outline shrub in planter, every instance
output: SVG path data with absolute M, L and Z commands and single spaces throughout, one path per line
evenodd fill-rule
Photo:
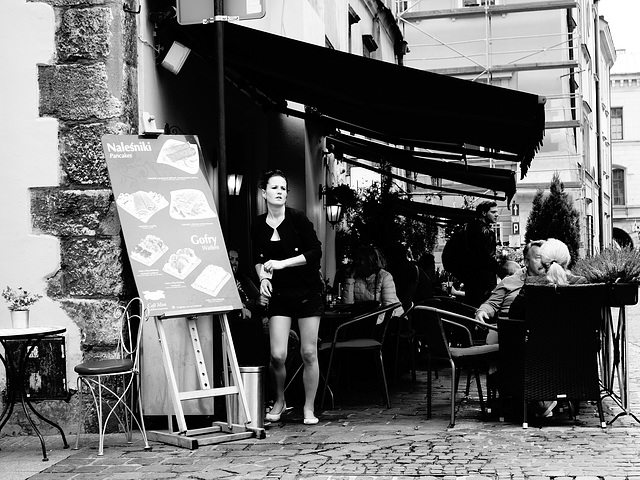
M 630 248 L 607 248 L 598 254 L 578 260 L 572 269 L 572 273 L 586 277 L 590 283 L 606 283 L 611 285 L 610 292 L 610 302 L 611 306 L 632 305 L 637 304 L 638 296 L 638 285 L 640 281 L 640 251 Z

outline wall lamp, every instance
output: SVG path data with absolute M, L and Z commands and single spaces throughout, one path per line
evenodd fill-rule
M 187 58 L 191 52 L 191 49 L 176 41 L 174 41 L 161 64 L 164 68 L 170 71 L 176 75 L 180 72 Z
M 342 206 L 337 200 L 334 195 L 329 188 L 320 184 L 320 198 L 323 202 L 323 206 L 326 210 L 327 221 L 334 227 L 340 220 L 341 215 L 342 211 Z
M 326 209 L 326 213 L 328 222 L 332 225 L 332 227 L 336 225 L 340 220 L 341 215 L 342 211 L 342 207 L 338 202 L 337 204 L 327 205 Z
M 242 185 L 243 175 L 239 174 L 228 174 L 227 177 L 227 181 L 228 191 L 229 195 L 233 195 L 236 196 L 240 194 L 241 187 Z

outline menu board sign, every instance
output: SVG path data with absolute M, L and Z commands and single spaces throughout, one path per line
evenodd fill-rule
M 112 187 L 125 240 L 126 247 L 139 293 L 149 308 L 151 316 L 180 316 L 204 313 L 224 312 L 241 308 L 241 302 L 230 265 L 212 193 L 204 175 L 200 146 L 195 136 L 175 135 L 162 135 L 156 138 L 120 135 L 104 135 L 102 142 Z

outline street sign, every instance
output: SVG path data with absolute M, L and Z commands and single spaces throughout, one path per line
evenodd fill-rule
M 512 225 L 512 234 L 514 235 L 518 235 L 520 232 L 519 222 L 513 222 Z
M 518 216 L 519 214 L 519 204 L 513 203 L 512 204 L 512 216 Z
M 176 6 L 178 23 L 182 25 L 203 24 L 205 20 L 210 23 L 216 15 L 214 7 L 215 0 L 177 0 Z M 243 1 L 230 1 L 224 2 L 223 11 L 219 16 L 236 17 L 240 20 L 258 19 L 264 17 L 266 13 L 264 4 L 264 0 L 247 0 Z

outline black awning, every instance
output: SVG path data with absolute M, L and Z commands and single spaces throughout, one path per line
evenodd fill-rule
M 286 99 L 314 108 L 326 119 L 333 119 L 342 127 L 353 126 L 353 131 L 400 145 L 440 145 L 442 151 L 460 152 L 467 145 L 479 146 L 514 155 L 520 163 L 523 177 L 542 142 L 544 131 L 544 100 L 535 95 L 436 74 L 408 67 L 374 60 L 295 40 L 230 23 L 224 23 L 224 61 L 228 76 L 251 86 L 281 106 Z
M 445 179 L 465 185 L 469 185 L 496 191 L 504 192 L 509 203 L 516 191 L 516 185 L 515 172 L 511 170 L 468 165 L 460 161 L 456 162 L 452 160 L 448 161 L 433 160 L 438 156 L 430 153 L 417 152 L 374 143 L 366 140 L 350 136 L 337 134 L 329 137 L 327 143 L 333 147 L 338 155 L 345 154 L 379 163 L 388 162 L 394 166 L 413 172 L 426 174 L 433 177 Z M 431 158 L 424 158 L 426 154 Z
M 394 201 L 394 207 L 398 214 L 419 220 L 430 222 L 443 222 L 453 224 L 463 224 L 478 218 L 477 214 L 474 210 L 470 210 L 459 208 L 448 207 L 419 202 L 398 199 Z

